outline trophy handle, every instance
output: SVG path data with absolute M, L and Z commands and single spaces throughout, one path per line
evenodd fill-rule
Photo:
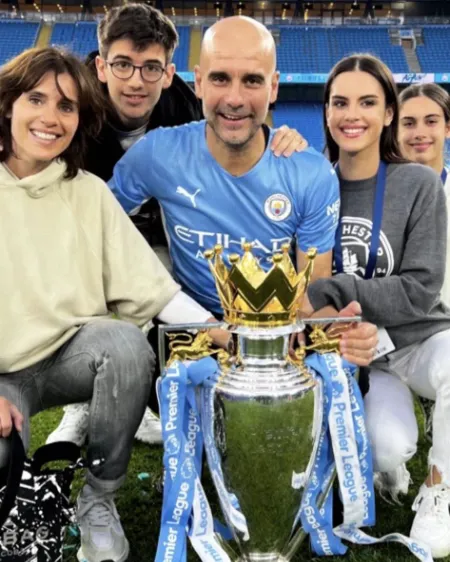
M 207 331 L 199 331 L 196 336 L 188 333 L 168 333 L 168 338 L 171 340 L 169 344 L 170 355 L 167 364 L 169 366 L 175 361 L 199 360 L 205 357 L 216 355 L 217 361 L 221 367 L 225 367 L 229 364 L 230 357 L 229 353 L 223 349 L 218 348 L 216 349 L 212 348 L 213 340 Z
M 305 347 L 306 351 L 315 351 L 321 354 L 328 353 L 339 353 L 340 341 L 339 335 L 333 338 L 319 325 L 315 325 L 309 337 L 312 343 L 308 346 Z
M 310 374 L 304 362 L 305 361 L 307 348 L 304 343 L 299 346 L 299 347 L 294 350 L 293 355 L 289 354 L 288 361 L 298 368 L 304 375 L 309 376 Z
M 339 349 L 340 345 L 340 336 L 343 330 L 338 333 L 337 332 L 325 331 L 320 325 L 316 324 L 309 336 L 312 343 L 307 346 L 304 343 L 294 350 L 294 356 L 289 357 L 291 363 L 301 370 L 303 374 L 307 375 L 310 373 L 304 363 L 308 350 L 322 354 L 327 353 L 340 353 Z M 337 338 L 330 337 L 330 333 L 337 333 Z

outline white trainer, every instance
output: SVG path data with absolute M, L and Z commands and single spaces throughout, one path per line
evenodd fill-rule
M 142 442 L 149 444 L 162 444 L 162 430 L 161 421 L 159 417 L 147 407 L 140 425 L 135 436 L 136 439 Z
M 64 407 L 64 415 L 59 425 L 48 437 L 46 443 L 50 443 L 62 441 L 69 441 L 74 443 L 81 447 L 85 443 L 87 435 L 89 419 L 89 403 L 81 403 Z M 148 408 L 146 408 L 143 418 L 135 436 L 136 439 L 148 444 L 162 444 L 162 428 L 160 418 Z
M 123 529 L 113 499 L 115 494 L 109 493 L 99 493 L 87 484 L 83 488 L 77 500 L 77 520 L 80 531 L 81 546 L 76 556 L 80 562 L 125 562 L 129 554 L 129 544 Z
M 89 419 L 89 403 L 80 403 L 69 405 L 64 407 L 64 415 L 59 425 L 48 437 L 46 442 L 47 444 L 62 441 L 67 441 L 72 442 L 81 447 L 85 442 L 87 434 Z
M 437 484 L 431 487 L 427 487 L 424 483 L 421 487 L 412 507 L 416 513 L 411 530 L 410 536 L 415 540 L 422 542 L 430 547 L 433 558 L 442 558 L 450 555 L 450 515 L 449 511 L 450 499 L 450 488 L 442 484 Z
M 406 464 L 402 464 L 395 470 L 388 472 L 376 472 L 374 478 L 374 486 L 384 501 L 388 503 L 394 502 L 395 504 L 402 505 L 398 498 L 399 494 L 407 495 L 411 478 L 410 474 L 406 467 Z

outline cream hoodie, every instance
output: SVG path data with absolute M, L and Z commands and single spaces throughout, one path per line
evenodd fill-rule
M 56 161 L 40 173 L 23 179 L 16 178 L 4 165 L 0 165 L 0 374 L 17 371 L 48 357 L 75 334 L 81 326 L 95 319 L 110 317 L 113 312 L 124 320 L 143 326 L 159 313 L 180 289 L 122 209 L 104 182 L 92 174 L 80 171 L 74 180 L 64 180 L 65 164 Z

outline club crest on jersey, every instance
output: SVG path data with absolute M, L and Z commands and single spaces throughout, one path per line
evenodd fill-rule
M 270 219 L 274 221 L 281 221 L 286 219 L 291 213 L 292 209 L 292 205 L 290 201 L 286 195 L 277 193 L 279 194 L 274 194 L 267 198 L 264 205 L 264 209 L 266 216 Z

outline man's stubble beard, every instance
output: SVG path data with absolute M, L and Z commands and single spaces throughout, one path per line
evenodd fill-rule
M 216 137 L 230 152 L 236 153 L 240 153 L 245 151 L 258 132 L 261 128 L 262 124 L 256 126 L 251 128 L 249 136 L 243 141 L 231 142 L 222 138 L 219 133 L 217 129 L 214 125 L 215 121 L 213 120 L 208 120 L 208 124 Z

